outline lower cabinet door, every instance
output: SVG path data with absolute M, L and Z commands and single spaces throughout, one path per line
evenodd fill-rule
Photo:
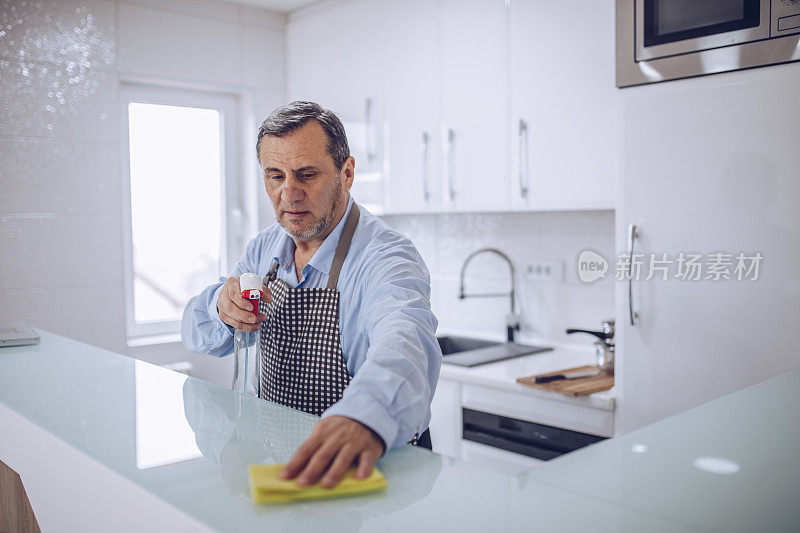
M 444 379 L 440 379 L 431 405 L 431 418 L 430 427 L 433 451 L 442 455 L 457 458 L 461 456 L 462 413 L 460 402 L 460 396 L 461 386 L 459 382 Z
M 536 467 L 545 461 L 522 455 L 479 443 L 466 440 L 462 440 L 460 444 L 461 446 L 461 459 L 470 463 L 512 475 L 518 474 L 530 468 Z

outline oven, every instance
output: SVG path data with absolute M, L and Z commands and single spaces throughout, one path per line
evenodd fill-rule
M 499 415 L 462 407 L 462 459 L 511 474 L 516 474 L 534 466 L 537 462 L 547 461 L 606 439 L 605 437 Z

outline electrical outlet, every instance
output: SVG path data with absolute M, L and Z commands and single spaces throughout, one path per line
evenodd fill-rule
M 530 263 L 526 266 L 525 273 L 526 279 L 534 281 L 561 282 L 564 276 L 564 265 L 562 261 L 554 260 L 543 260 Z

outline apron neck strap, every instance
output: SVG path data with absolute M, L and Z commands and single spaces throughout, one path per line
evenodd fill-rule
M 357 204 L 354 201 L 341 235 L 339 239 L 331 267 L 327 285 L 327 289 L 336 289 L 339 275 L 350 246 L 350 244 L 360 217 L 360 211 Z
M 279 265 L 278 260 L 273 260 L 273 262 L 264 282 L 265 285 L 272 281 L 274 281 L 277 277 L 277 269 Z

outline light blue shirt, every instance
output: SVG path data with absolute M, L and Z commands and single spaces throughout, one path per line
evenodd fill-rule
M 387 448 L 403 444 L 427 428 L 430 420 L 430 405 L 440 371 L 442 356 L 435 334 L 438 322 L 430 308 L 430 277 L 426 265 L 410 240 L 391 229 L 380 219 L 360 206 L 360 218 L 338 280 L 339 300 L 339 323 L 344 360 L 352 379 L 341 400 L 324 412 L 322 416 L 341 415 L 357 420 L 374 430 L 383 440 Z M 351 197 L 345 214 L 301 271 L 302 281 L 298 280 L 294 264 L 295 243 L 277 222 L 261 232 L 250 241 L 230 276 L 253 272 L 263 279 L 275 259 L 280 263 L 276 274 L 291 287 L 325 287 L 337 244 L 354 201 Z M 182 319 L 182 341 L 191 352 L 223 356 L 233 352 L 233 329 L 220 320 L 216 307 L 219 294 L 226 277 L 221 277 L 218 283 L 210 286 L 188 303 Z

